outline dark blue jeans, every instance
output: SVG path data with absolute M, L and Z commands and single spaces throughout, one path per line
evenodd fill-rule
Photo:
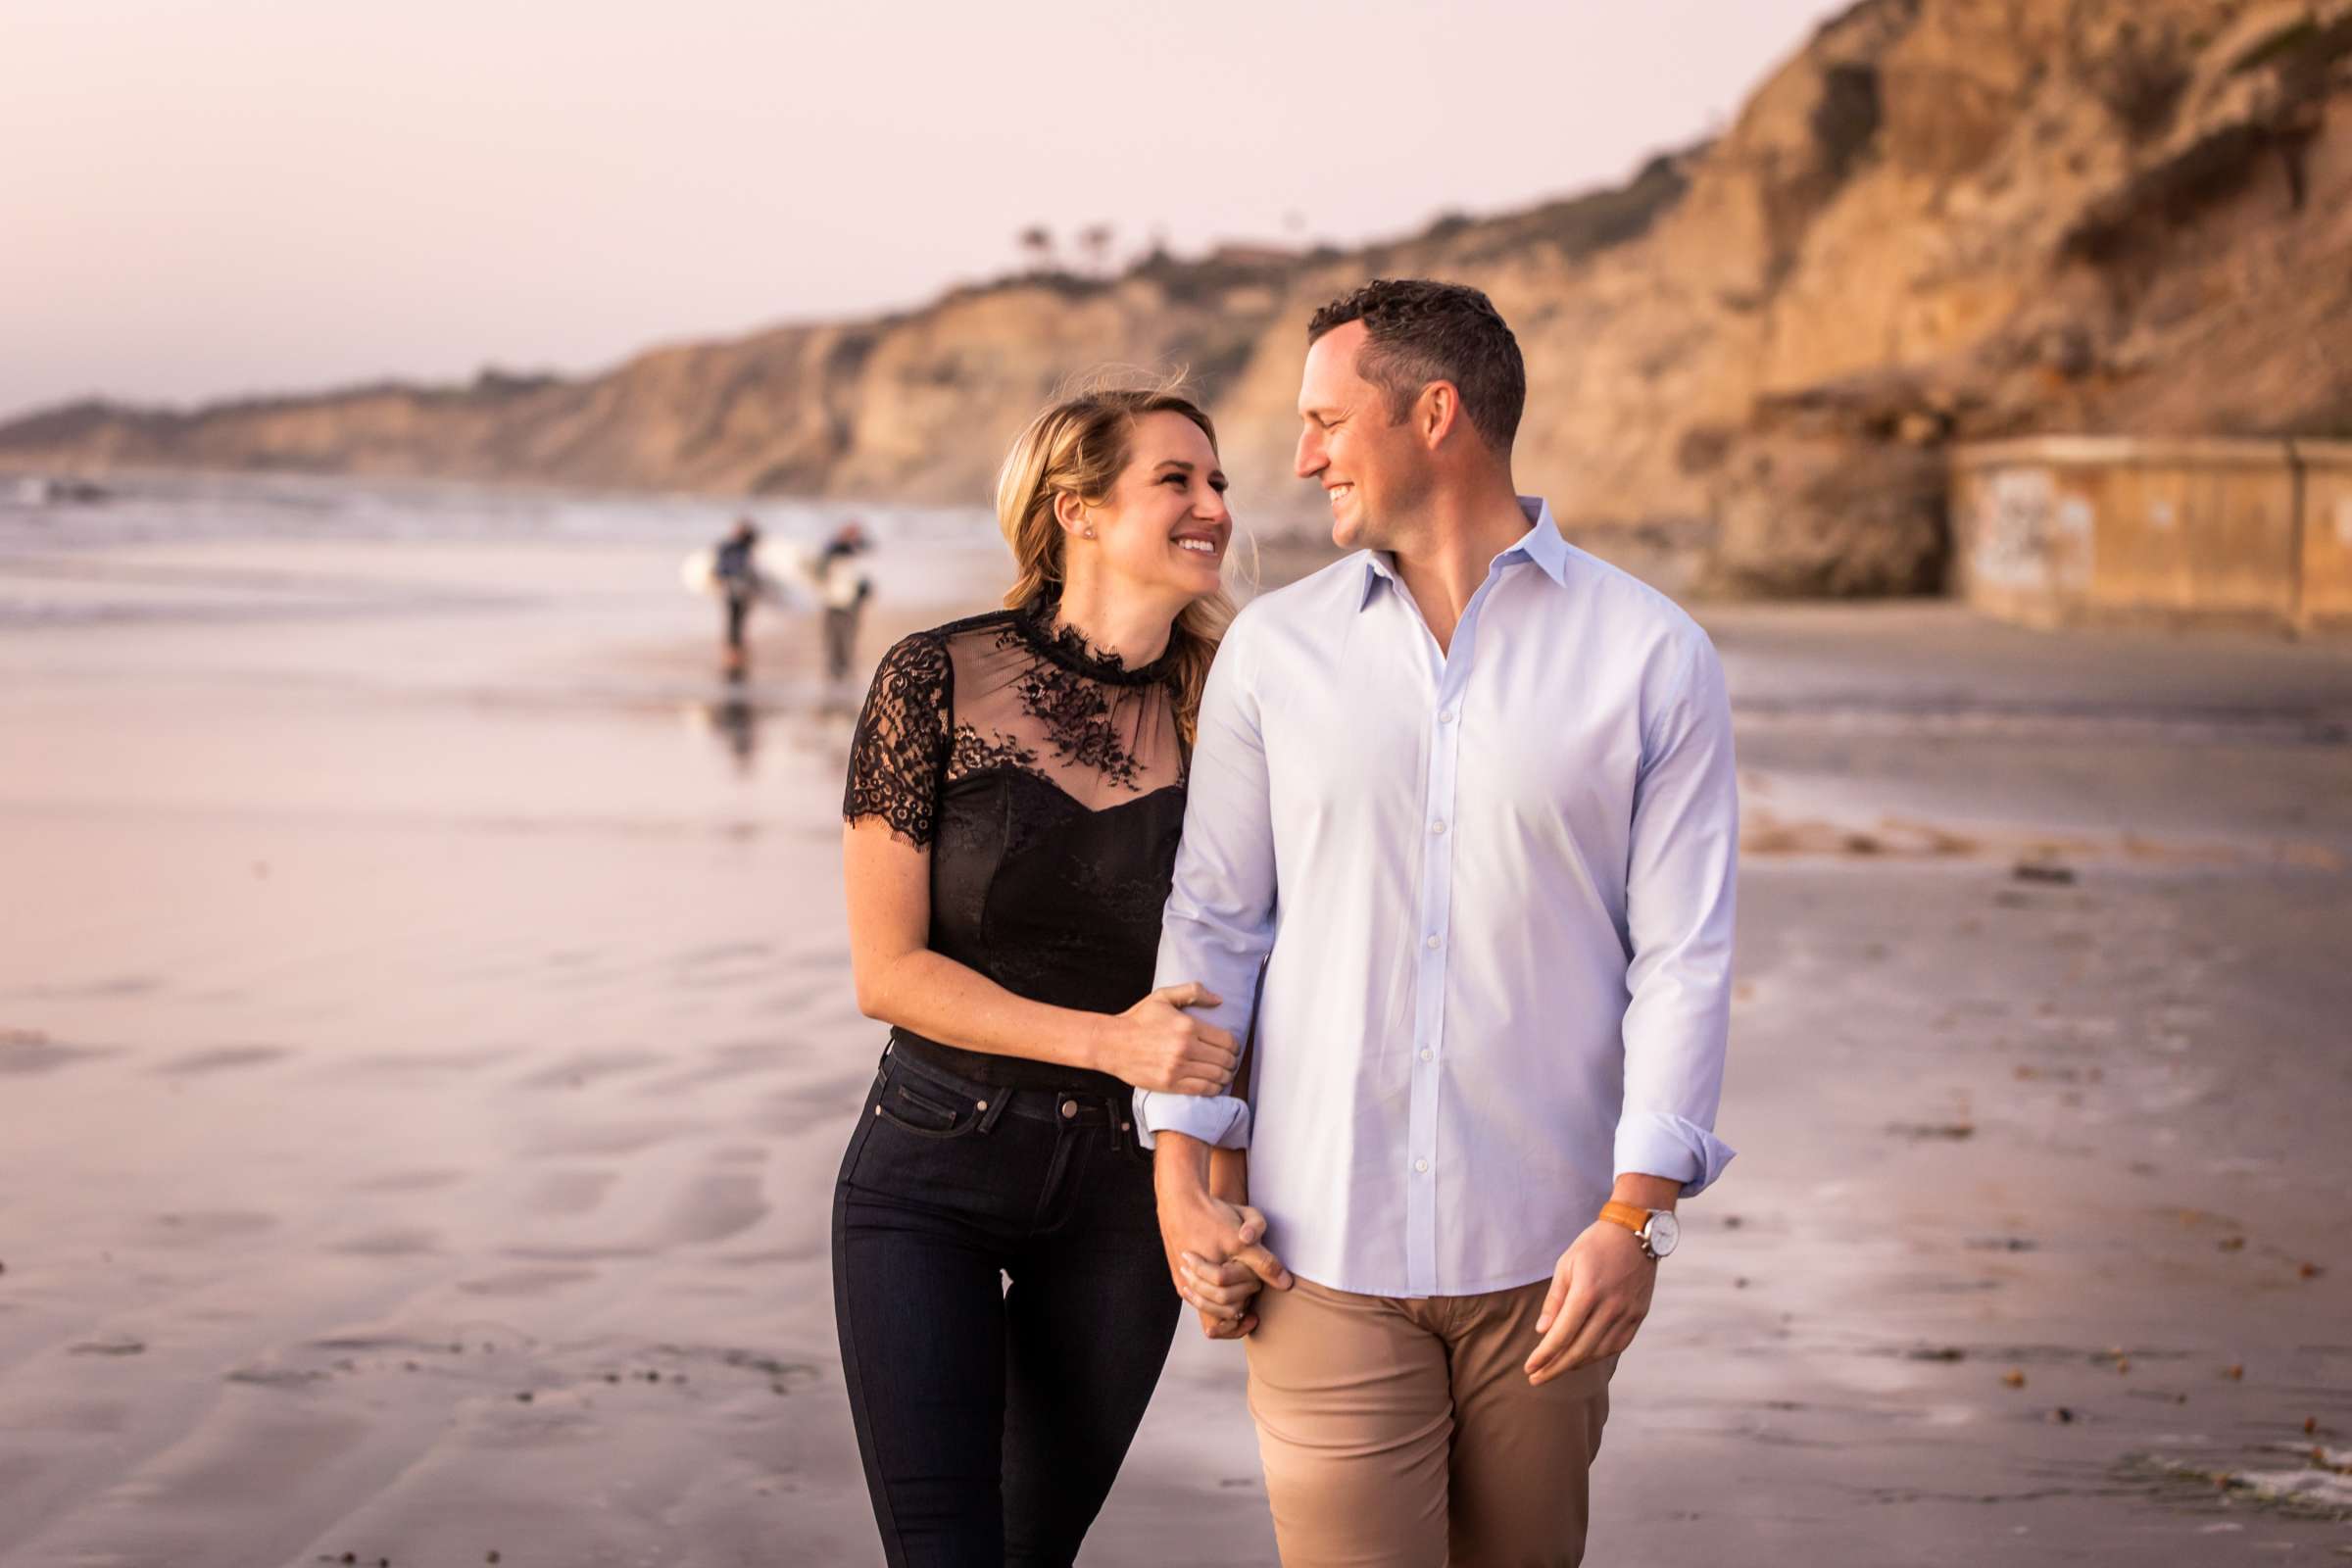
M 1102 1505 L 1145 1411 L 1171 1346 L 1179 1306 L 1160 1249 L 1148 1154 L 1135 1144 L 1128 1102 L 1072 1092 L 992 1089 L 898 1052 L 886 1054 L 843 1161 L 832 1219 L 835 1305 L 846 1381 L 871 1496 L 891 1568 L 1067 1568 Z

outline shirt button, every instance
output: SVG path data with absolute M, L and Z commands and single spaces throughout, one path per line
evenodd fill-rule
M 1451 709 L 1441 710 L 1438 715 L 1438 722 L 1442 724 L 1450 723 L 1455 715 Z
M 1424 1158 L 1415 1160 L 1414 1168 L 1417 1173 L 1426 1173 L 1428 1169 L 1428 1161 Z
M 1419 1059 L 1426 1063 L 1434 1060 L 1434 1053 L 1428 1049 L 1424 1049 L 1419 1052 Z
M 1442 818 L 1432 822 L 1430 831 L 1436 835 L 1443 835 L 1446 830 L 1446 824 Z
M 1434 934 L 1426 938 L 1426 947 L 1433 952 L 1442 948 L 1442 939 Z

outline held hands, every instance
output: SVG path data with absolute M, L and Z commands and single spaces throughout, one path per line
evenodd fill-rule
M 1534 1386 L 1630 1348 L 1651 1302 L 1657 1267 L 1631 1230 L 1601 1219 L 1586 1229 L 1560 1257 L 1537 1326 L 1542 1339 L 1523 1368 Z
M 1255 1329 L 1257 1319 L 1250 1307 L 1260 1288 L 1291 1289 L 1292 1275 L 1262 1243 L 1267 1224 L 1257 1209 L 1200 1193 L 1182 1199 L 1163 1198 L 1159 1208 L 1164 1250 L 1178 1294 L 1199 1312 L 1204 1336 L 1211 1339 L 1239 1339 Z
M 1196 982 L 1158 989 L 1122 1013 L 1104 1018 L 1097 1042 L 1096 1066 L 1138 1088 L 1149 1091 L 1200 1095 L 1222 1094 L 1231 1084 L 1240 1054 L 1229 1031 L 1195 1020 L 1184 1008 L 1219 1005 L 1221 999 Z

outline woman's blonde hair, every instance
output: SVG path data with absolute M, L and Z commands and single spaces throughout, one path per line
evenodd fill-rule
M 1216 435 L 1210 416 L 1173 383 L 1142 387 L 1098 386 L 1065 396 L 1040 413 L 1016 439 L 1000 471 L 997 493 L 998 521 L 1016 563 L 1015 580 L 1004 596 L 1006 607 L 1030 609 L 1060 598 L 1065 576 L 1065 538 L 1054 513 L 1055 498 L 1066 493 L 1088 507 L 1104 503 L 1130 457 L 1135 423 L 1148 415 L 1173 412 L 1200 427 L 1215 451 Z M 1231 598 L 1222 589 L 1189 603 L 1171 627 L 1169 653 L 1176 659 L 1175 716 L 1185 744 L 1194 744 L 1201 692 L 1218 644 L 1236 610 Z

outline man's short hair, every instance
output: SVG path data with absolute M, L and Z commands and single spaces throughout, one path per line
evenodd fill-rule
M 1468 286 L 1426 279 L 1375 279 L 1317 310 L 1307 327 L 1308 344 L 1348 321 L 1363 320 L 1369 336 L 1357 359 L 1357 373 L 1387 393 L 1392 424 L 1405 419 L 1422 389 L 1436 379 L 1450 382 L 1459 392 L 1462 412 L 1493 452 L 1508 455 L 1524 409 L 1526 387 L 1523 358 L 1510 328 L 1484 293 Z

